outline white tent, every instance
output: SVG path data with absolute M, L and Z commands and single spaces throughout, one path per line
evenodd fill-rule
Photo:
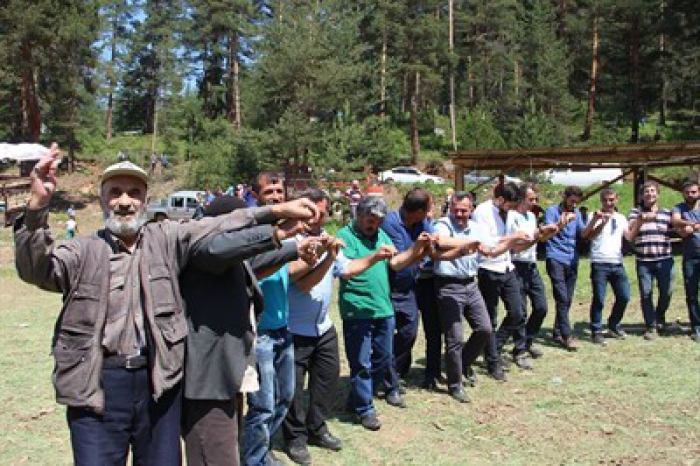
M 27 143 L 16 144 L 0 143 L 0 163 L 9 163 L 13 162 L 17 163 L 27 161 L 35 161 L 40 159 L 44 156 L 48 154 L 49 149 L 39 144 Z

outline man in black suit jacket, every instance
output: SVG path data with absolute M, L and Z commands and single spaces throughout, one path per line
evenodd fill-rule
M 238 396 L 247 366 L 254 364 L 253 347 L 255 323 L 251 315 L 251 309 L 258 314 L 262 311 L 262 295 L 251 267 L 245 260 L 255 256 L 254 265 L 255 269 L 266 269 L 299 257 L 298 249 L 305 246 L 287 241 L 281 248 L 279 240 L 290 237 L 305 227 L 301 222 L 289 221 L 277 227 L 266 225 L 245 230 L 219 234 L 200 246 L 179 279 L 189 328 L 186 354 L 183 411 L 183 434 L 188 465 L 239 465 L 238 432 Z M 217 216 L 246 206 L 241 199 L 222 195 L 206 207 L 205 216 Z

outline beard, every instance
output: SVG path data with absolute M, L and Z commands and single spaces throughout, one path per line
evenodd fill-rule
M 138 210 L 130 220 L 123 220 L 121 215 L 118 214 L 117 211 L 109 211 L 104 213 L 104 222 L 105 228 L 112 232 L 116 237 L 127 236 L 133 236 L 137 234 L 140 229 L 147 221 L 147 216 L 145 210 Z

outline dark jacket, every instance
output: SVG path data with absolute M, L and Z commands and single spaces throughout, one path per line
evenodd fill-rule
M 109 255 L 111 251 L 104 232 L 88 239 L 82 238 L 56 247 L 47 225 L 48 209 L 29 211 L 15 225 L 16 264 L 20 278 L 44 289 L 64 293 L 64 305 L 55 327 L 53 350 L 55 361 L 54 382 L 58 402 L 69 406 L 87 408 L 99 413 L 104 412 L 104 397 L 101 385 L 103 356 L 102 339 L 109 295 Z M 143 293 L 142 307 L 149 332 L 149 366 L 154 399 L 181 381 L 187 330 L 177 277 L 186 265 L 192 252 L 204 238 L 219 232 L 234 231 L 275 220 L 269 209 L 262 208 L 236 212 L 219 218 L 181 224 L 172 222 L 150 223 L 143 227 L 138 247 L 142 249 L 139 279 Z M 252 236 L 256 241 L 271 242 L 271 227 L 267 226 L 267 236 L 259 232 Z
M 186 304 L 186 314 L 189 330 L 185 368 L 185 379 L 184 390 L 185 398 L 193 400 L 229 400 L 234 398 L 239 391 L 247 365 L 253 363 L 253 347 L 255 322 L 251 321 L 251 308 L 258 316 L 262 311 L 262 296 L 251 266 L 244 259 L 258 253 L 251 262 L 257 271 L 297 259 L 297 248 L 294 242 L 286 243 L 279 250 L 260 253 L 271 247 L 242 247 L 235 251 L 234 240 L 224 233 L 202 242 L 193 252 L 192 261 L 180 277 L 181 292 Z

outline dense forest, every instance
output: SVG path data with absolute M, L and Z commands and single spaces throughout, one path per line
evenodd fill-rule
M 192 159 L 194 180 L 215 184 L 231 171 L 242 174 L 286 163 L 313 167 L 317 173 L 327 169 L 385 168 L 397 163 L 437 162 L 452 148 L 505 148 L 694 139 L 700 124 L 700 10 L 696 0 L 176 0 L 3 0 L 0 4 L 0 141 L 56 141 L 78 157 L 117 152 L 123 135 L 147 135 L 152 150 L 164 150 L 174 159 Z

